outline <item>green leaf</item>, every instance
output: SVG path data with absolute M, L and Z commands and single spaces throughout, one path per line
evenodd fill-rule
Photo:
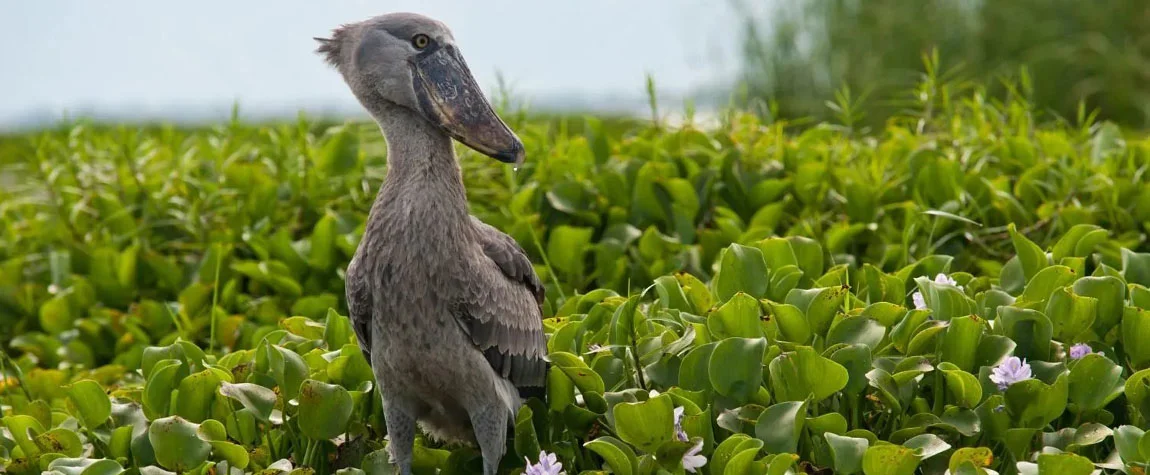
M 1150 253 L 1138 253 L 1125 248 L 1121 248 L 1122 268 L 1122 274 L 1127 283 L 1140 285 L 1144 287 L 1150 287 Z
M 671 440 L 674 428 L 672 398 L 665 394 L 661 394 L 642 402 L 616 404 L 613 409 L 616 432 L 622 440 L 648 453 L 654 453 L 660 445 L 667 441 Z
M 573 381 L 582 394 L 595 393 L 602 394 L 605 390 L 604 382 L 598 373 L 594 371 L 581 359 L 577 356 L 566 352 L 554 352 L 549 355 L 553 366 L 558 367 L 569 378 Z
M 979 346 L 986 329 L 986 321 L 976 316 L 970 315 L 951 319 L 942 340 L 940 354 L 942 361 L 954 364 L 957 368 L 969 373 L 977 371 L 976 366 Z
M 1074 282 L 1078 277 L 1074 270 L 1068 267 L 1060 265 L 1053 265 L 1040 270 L 1028 283 L 1024 290 L 1015 303 L 1016 306 L 1028 308 L 1043 309 L 1053 293 L 1057 290 Z
M 1100 277 L 1087 276 L 1079 279 L 1073 285 L 1074 294 L 1097 299 L 1096 310 L 1096 317 L 1091 325 L 1096 335 L 1105 335 L 1121 321 L 1123 313 L 1124 299 L 1126 291 L 1125 285 L 1120 278 L 1108 276 Z
M 758 392 L 762 382 L 763 359 L 767 346 L 767 340 L 763 338 L 752 339 L 744 338 L 729 338 L 717 342 L 709 361 L 708 374 L 712 388 L 718 393 L 741 403 L 748 401 Z
M 1076 454 L 1066 453 L 1057 454 L 1049 453 L 1038 454 L 1037 463 L 1038 473 L 1052 473 L 1070 475 L 1089 475 L 1094 472 L 1095 468 L 1091 460 Z
M 788 293 L 785 304 L 793 305 L 804 313 L 812 331 L 817 335 L 826 335 L 836 313 L 841 309 L 848 292 L 846 287 L 828 287 L 827 288 L 795 289 Z
M 832 326 L 827 337 L 827 345 L 832 346 L 839 343 L 848 344 L 858 344 L 866 346 L 873 350 L 877 349 L 886 332 L 886 328 L 874 320 L 863 316 L 844 318 Z
M 266 341 L 260 351 L 269 366 L 273 378 L 280 388 L 280 394 L 285 401 L 295 399 L 299 393 L 300 385 L 308 375 L 308 367 L 300 355 L 295 352 L 276 345 L 272 345 Z M 256 355 L 258 360 L 260 355 Z
M 822 247 L 816 240 L 801 236 L 788 236 L 787 238 L 795 254 L 799 267 L 808 279 L 813 279 L 813 277 L 822 275 L 824 270 L 824 255 Z
M 1041 270 L 1049 265 L 1049 261 L 1047 255 L 1040 247 L 1018 232 L 1014 224 L 1008 225 L 1008 230 L 1018 258 L 1021 265 L 1025 281 L 1028 282 Z
M 519 409 L 515 419 L 513 441 L 516 454 L 522 457 L 526 457 L 537 458 L 540 450 L 538 437 L 533 420 L 534 412 L 528 405 L 522 405 Z
M 1051 321 L 1055 339 L 1066 342 L 1074 341 L 1092 327 L 1097 314 L 1098 300 L 1092 297 L 1079 296 L 1072 291 L 1070 287 L 1064 287 L 1054 291 L 1050 297 L 1045 312 Z
M 917 469 L 920 459 L 913 449 L 897 445 L 877 445 L 867 448 L 863 458 L 863 472 L 867 475 L 913 475 Z
M 1062 415 L 1066 407 L 1068 396 L 1068 379 L 1066 374 L 1060 374 L 1053 385 L 1048 385 L 1037 379 L 1030 379 L 1013 384 L 1006 389 L 1005 396 L 1006 407 L 1019 428 L 1042 428 Z
M 586 227 L 577 227 L 562 225 L 556 227 L 550 231 L 550 235 L 548 239 L 547 252 L 551 266 L 562 275 L 575 278 L 581 278 L 585 274 L 584 267 L 584 256 L 590 245 L 594 229 Z
M 986 447 L 963 447 L 956 450 L 951 456 L 949 460 L 949 470 L 953 473 L 957 472 L 959 466 L 965 462 L 979 468 L 984 467 L 988 467 L 992 464 L 994 459 L 992 450 Z
M 634 473 L 638 470 L 638 461 L 634 453 L 629 446 L 617 439 L 607 436 L 603 436 L 584 444 L 584 446 L 604 459 L 612 473 L 619 475 L 630 475 Z
M 1122 376 L 1123 368 L 1101 354 L 1093 353 L 1085 356 L 1072 365 L 1069 375 L 1069 400 L 1078 405 L 1080 411 L 1093 411 L 1101 409 L 1123 393 L 1125 386 Z
M 927 459 L 944 452 L 952 447 L 938 436 L 933 434 L 923 434 L 910 438 L 901 445 L 914 450 L 916 455 L 922 460 Z
M 1122 319 L 1122 329 L 1121 338 L 1129 364 L 1133 369 L 1138 370 L 1150 367 L 1150 310 L 1126 307 Z
M 801 310 L 792 305 L 782 304 L 778 304 L 768 301 L 761 301 L 768 314 L 768 318 L 773 318 L 779 329 L 779 333 L 778 337 L 782 340 L 800 344 L 805 344 L 809 343 L 812 336 L 812 331 L 808 320 Z
M 343 387 L 308 379 L 301 384 L 299 391 L 299 427 L 302 434 L 313 440 L 325 440 L 333 438 L 343 433 L 350 419 L 354 406 L 351 396 Z
M 1130 463 L 1145 463 L 1148 457 L 1142 453 L 1139 444 L 1141 440 L 1145 439 L 1145 434 L 1143 430 L 1137 427 L 1130 425 L 1123 425 L 1114 430 L 1115 445 L 1123 462 Z
M 55 428 L 42 433 L 36 436 L 33 440 L 42 452 L 62 454 L 67 457 L 78 457 L 83 453 L 84 447 L 77 433 L 71 430 L 63 428 Z
M 926 277 L 919 277 L 914 280 L 923 296 L 927 306 L 931 310 L 935 320 L 948 321 L 954 318 L 975 314 L 975 302 L 962 291 L 953 285 L 937 283 Z
M 308 261 L 312 268 L 321 272 L 331 272 L 334 268 L 337 249 L 336 244 L 337 223 L 335 216 L 326 212 L 315 224 L 309 239 L 310 243 Z
M 821 356 L 809 347 L 797 347 L 794 352 L 785 352 L 771 361 L 769 367 L 771 389 L 779 401 L 794 401 L 805 400 L 809 397 L 813 403 L 817 403 L 840 391 L 847 385 L 849 374 L 845 368 L 832 360 Z
M 1056 243 L 1051 249 L 1053 260 L 1059 262 L 1068 257 L 1088 257 L 1095 247 L 1106 240 L 1108 233 L 1105 229 L 1089 224 L 1079 224 L 1071 227 Z
M 748 294 L 753 297 L 760 298 L 765 296 L 768 288 L 769 278 L 768 270 L 761 251 L 757 248 L 744 246 L 737 244 L 733 244 L 722 252 L 719 265 L 712 285 L 715 295 L 719 301 L 725 302 L 740 292 Z
M 862 471 L 863 457 L 870 445 L 868 440 L 864 438 L 849 437 L 836 435 L 831 433 L 825 433 L 824 436 L 828 443 L 832 455 L 834 472 L 845 475 L 850 475 Z
M 215 399 L 217 390 L 223 380 L 215 369 L 208 369 L 188 376 L 181 380 L 179 386 L 179 393 L 174 413 L 194 423 L 200 423 L 209 417 L 212 405 Z
M 762 311 L 758 301 L 749 295 L 739 291 L 717 310 L 709 315 L 707 319 L 707 327 L 711 334 L 720 339 L 729 337 L 752 338 L 760 338 L 765 336 L 760 319 Z
M 806 419 L 806 401 L 788 401 L 769 406 L 758 418 L 755 428 L 755 436 L 764 442 L 764 447 L 768 453 L 796 453 Z
M 177 416 L 173 416 L 154 420 L 148 430 L 148 438 L 154 451 L 157 462 L 164 468 L 178 472 L 185 472 L 199 466 L 208 460 L 212 446 L 198 435 L 198 426 Z
M 108 420 L 111 414 L 111 403 L 108 396 L 100 385 L 93 380 L 85 379 L 73 383 L 66 387 L 69 398 L 76 409 L 77 418 L 90 430 L 98 427 Z
M 1048 318 L 1042 313 L 1038 311 L 1013 307 L 1001 307 L 999 313 L 998 326 L 1005 335 L 1016 343 L 1015 355 L 1027 359 L 1034 359 L 1046 361 L 1050 359 L 1050 344 L 1053 333 L 1053 326 Z
M 981 384 L 976 376 L 960 369 L 957 366 L 950 363 L 945 362 L 940 364 L 938 369 L 943 372 L 947 388 L 955 400 L 957 405 L 968 408 L 973 408 L 977 406 L 981 400 L 983 392 Z
M 1124 390 L 1126 397 L 1130 404 L 1140 412 L 1144 418 L 1150 419 L 1150 369 L 1145 369 L 1133 374 L 1130 378 L 1126 380 Z
M 72 326 L 77 317 L 73 312 L 66 296 L 59 295 L 46 301 L 39 309 L 39 316 L 40 326 L 46 331 L 52 334 L 57 334 L 69 330 Z
M 252 414 L 264 422 L 270 422 L 271 420 L 277 397 L 273 390 L 251 383 L 240 383 L 234 384 L 223 381 L 220 386 L 219 393 L 225 396 L 236 400 L 245 408 L 250 410 Z
M 156 417 L 168 415 L 172 392 L 177 388 L 179 383 L 187 373 L 187 368 L 181 361 L 173 359 L 166 359 L 158 362 L 153 366 L 152 370 L 145 383 L 143 395 L 143 405 L 145 410 Z

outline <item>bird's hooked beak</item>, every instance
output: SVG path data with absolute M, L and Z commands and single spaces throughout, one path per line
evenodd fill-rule
M 494 111 L 477 84 L 459 51 L 452 44 L 442 45 L 435 44 L 409 60 L 416 97 L 425 117 L 440 127 L 456 140 L 481 153 L 506 163 L 521 163 L 525 155 L 523 144 Z

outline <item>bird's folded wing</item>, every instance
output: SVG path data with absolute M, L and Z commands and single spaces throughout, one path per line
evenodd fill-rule
M 371 363 L 371 332 L 370 328 L 372 312 L 372 297 L 367 277 L 358 269 L 358 259 L 353 259 L 347 269 L 345 276 L 345 290 L 349 312 L 349 319 L 363 353 L 368 362 Z
M 545 292 L 525 253 L 512 238 L 492 227 L 473 218 L 473 223 L 478 233 L 484 253 L 494 265 L 479 269 L 490 269 L 467 282 L 460 302 L 458 315 L 471 340 L 482 351 L 494 370 L 518 387 L 543 386 L 546 375 L 546 340 L 543 332 L 541 304 Z

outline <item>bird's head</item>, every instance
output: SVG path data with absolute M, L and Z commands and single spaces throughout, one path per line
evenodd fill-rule
M 473 149 L 503 162 L 518 163 L 524 159 L 523 143 L 497 115 L 477 84 L 461 54 L 449 29 L 441 22 L 413 13 L 392 13 L 337 28 L 331 38 L 316 38 L 320 45 L 317 51 L 339 70 L 359 100 L 370 109 L 381 101 L 410 110 L 447 134 Z

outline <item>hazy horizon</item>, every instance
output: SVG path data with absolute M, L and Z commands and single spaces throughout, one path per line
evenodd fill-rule
M 405 0 L 386 3 L 361 1 L 322 3 L 299 0 L 244 2 L 204 1 L 191 8 L 178 4 L 123 0 L 98 3 L 73 0 L 5 4 L 0 7 L 0 60 L 13 74 L 0 75 L 0 87 L 7 99 L 0 104 L 0 130 L 49 124 L 63 117 L 92 117 L 116 120 L 201 120 L 227 117 L 236 102 L 245 117 L 278 117 L 297 113 L 359 114 L 359 108 L 336 73 L 315 56 L 313 36 L 324 36 L 335 26 L 389 11 L 417 11 L 446 22 L 451 28 L 482 87 L 491 92 L 500 73 L 516 98 L 549 109 L 630 109 L 643 104 L 646 74 L 654 76 L 660 92 L 676 98 L 729 82 L 736 68 L 739 18 L 728 4 L 693 0 L 640 0 L 619 5 L 608 0 L 592 0 L 575 4 L 539 4 L 522 1 L 498 0 L 481 5 L 455 0 Z

